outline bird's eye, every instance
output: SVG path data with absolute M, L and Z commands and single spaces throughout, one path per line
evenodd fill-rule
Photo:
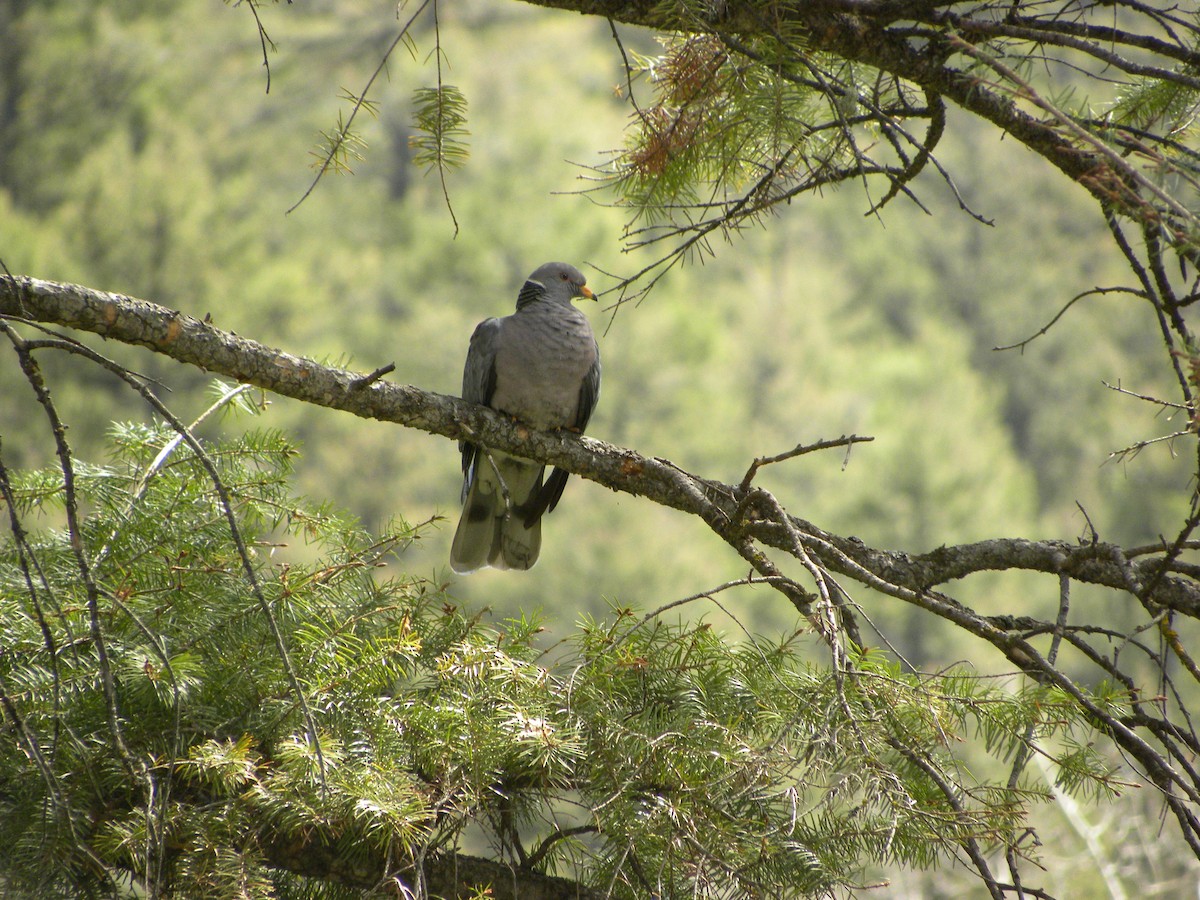
M 565 273 L 560 273 L 560 276 L 561 280 L 565 281 L 569 280 L 569 276 Z

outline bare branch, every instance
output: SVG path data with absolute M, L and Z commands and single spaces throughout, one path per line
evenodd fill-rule
M 0 316 L 39 321 L 78 329 L 148 349 L 182 362 L 319 406 L 403 425 L 456 440 L 470 440 L 497 450 L 555 465 L 612 489 L 646 497 L 650 501 L 696 515 L 733 547 L 747 538 L 788 552 L 793 540 L 776 521 L 743 518 L 739 509 L 746 494 L 741 488 L 690 474 L 671 463 L 570 432 L 537 432 L 491 410 L 455 398 L 379 379 L 362 388 L 360 374 L 321 364 L 243 338 L 176 311 L 125 296 L 26 277 L 0 278 Z M 1071 575 L 1075 580 L 1127 590 L 1131 582 L 1159 568 L 1159 559 L 1126 561 L 1108 544 L 1082 547 L 1063 542 L 998 539 L 943 548 L 924 555 L 875 550 L 854 539 L 840 538 L 792 515 L 788 522 L 806 539 L 806 545 L 829 569 L 874 587 L 887 585 L 913 598 L 935 586 L 981 571 L 1012 569 Z M 1189 616 L 1200 616 L 1200 586 L 1186 578 L 1166 577 L 1155 591 L 1154 602 Z
M 755 458 L 739 486 L 742 491 L 748 490 L 753 479 L 761 467 L 777 463 L 810 453 L 844 445 L 847 449 L 846 461 L 848 461 L 850 449 L 855 443 L 864 443 L 873 441 L 874 437 L 851 435 L 829 440 L 823 440 L 807 445 L 801 444 L 789 451 L 773 456 Z

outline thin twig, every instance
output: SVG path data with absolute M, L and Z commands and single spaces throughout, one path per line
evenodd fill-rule
M 440 105 L 445 95 L 442 69 L 443 53 L 441 41 L 439 9 L 438 0 L 433 0 L 434 49 L 438 95 Z M 454 230 L 454 236 L 457 237 L 460 229 L 458 221 L 451 202 L 449 190 L 446 179 L 447 167 L 447 159 L 443 154 L 441 146 L 437 155 L 437 167 L 440 185 L 444 201 L 452 221 Z
M 352 388 L 361 389 L 366 387 L 394 371 L 396 367 L 394 362 L 380 367 L 368 374 L 355 379 L 351 383 Z
M 913 750 L 893 736 L 887 740 L 889 744 L 918 768 L 935 784 L 957 816 L 965 819 L 966 813 L 956 790 L 924 755 Z M 1004 893 L 992 872 L 984 854 L 975 838 L 969 836 L 959 840 L 961 845 L 971 860 L 993 900 L 1004 900 Z
M 122 765 L 131 778 L 137 779 L 140 765 L 136 763 L 125 742 L 116 688 L 99 609 L 100 591 L 94 579 L 92 566 L 85 547 L 76 486 L 73 454 L 66 440 L 66 428 L 60 417 L 39 369 L 24 341 L 5 320 L 0 319 L 0 329 L 14 347 L 22 370 L 49 422 L 63 479 L 63 492 L 69 540 L 81 582 L 84 588 L 89 619 L 90 636 L 96 653 L 97 666 L 111 734 Z
M 749 490 L 751 484 L 759 469 L 765 466 L 778 463 L 810 453 L 835 447 L 846 446 L 847 452 L 843 467 L 848 463 L 850 449 L 854 444 L 874 441 L 872 436 L 844 435 L 836 439 L 824 439 L 808 445 L 801 444 L 788 451 L 770 457 L 758 457 L 754 459 L 739 485 L 740 490 L 745 491 Z
M 349 137 L 351 127 L 358 113 L 366 104 L 367 95 L 378 77 L 384 70 L 391 55 L 401 43 L 416 20 L 434 0 L 424 0 L 406 23 L 389 46 L 364 88 L 356 97 L 351 113 L 338 133 L 320 166 L 317 174 L 305 192 L 284 214 L 290 214 L 308 198 L 332 164 L 338 153 Z
M 1112 293 L 1128 293 L 1141 297 L 1146 296 L 1141 292 L 1124 287 L 1115 287 L 1103 288 L 1097 287 L 1080 293 L 1073 297 L 1056 313 L 1052 319 L 1035 333 L 1021 341 L 1012 344 L 993 347 L 993 351 L 997 352 L 1018 349 L 1023 353 L 1025 347 L 1036 339 L 1046 334 L 1065 314 L 1075 303 L 1087 297 Z
M 522 867 L 528 869 L 535 869 L 547 855 L 556 843 L 567 838 L 583 834 L 596 833 L 599 829 L 593 825 L 581 825 L 564 829 L 557 829 L 541 841 L 538 847 L 523 860 Z
M 258 11 L 258 0 L 246 0 L 247 5 L 255 20 L 262 52 L 263 65 L 266 70 L 266 84 L 265 93 L 269 94 L 271 86 L 271 72 L 268 49 L 273 52 L 277 49 L 274 42 L 267 33 Z
M 1190 407 L 1186 404 L 1167 401 L 1148 395 L 1140 393 L 1124 388 L 1119 384 L 1114 385 L 1102 379 L 1101 383 L 1106 387 L 1116 392 L 1158 405 L 1167 408 L 1190 411 Z

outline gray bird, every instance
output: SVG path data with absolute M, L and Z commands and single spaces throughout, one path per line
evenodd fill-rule
M 518 294 L 515 313 L 502 318 L 490 318 L 479 324 L 472 335 L 464 369 L 462 398 L 506 413 L 536 429 L 584 429 L 599 397 L 601 373 L 598 346 L 587 318 L 571 304 L 578 297 L 596 299 L 577 268 L 564 263 L 546 263 L 531 273 Z M 463 509 L 452 545 L 451 568 L 462 575 L 490 565 L 500 569 L 528 569 L 536 562 L 541 545 L 541 515 L 556 508 L 569 474 L 557 467 L 543 480 L 544 466 L 462 441 Z

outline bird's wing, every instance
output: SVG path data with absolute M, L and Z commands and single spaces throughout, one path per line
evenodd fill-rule
M 585 376 L 580 388 L 579 400 L 574 427 L 582 432 L 587 424 L 599 398 L 601 379 L 601 367 L 598 346 L 595 355 L 595 361 Z
M 601 377 L 601 366 L 598 349 L 594 361 L 580 385 L 579 400 L 573 427 L 582 433 L 587 424 L 599 398 Z M 530 524 L 545 513 L 553 511 L 562 495 L 570 473 L 555 467 L 546 479 L 535 502 L 526 513 L 526 525 Z
M 464 367 L 462 398 L 467 401 L 488 406 L 495 389 L 495 365 L 496 349 L 503 326 L 502 320 L 497 318 L 489 318 L 480 323 L 472 334 Z
M 495 390 L 496 377 L 495 364 L 496 349 L 503 324 L 499 318 L 489 318 L 480 323 L 472 334 L 464 367 L 462 397 L 466 401 L 483 405 L 489 405 Z M 471 480 L 471 469 L 477 455 L 477 446 L 468 442 L 460 442 L 464 480 L 462 497 L 465 501 Z

